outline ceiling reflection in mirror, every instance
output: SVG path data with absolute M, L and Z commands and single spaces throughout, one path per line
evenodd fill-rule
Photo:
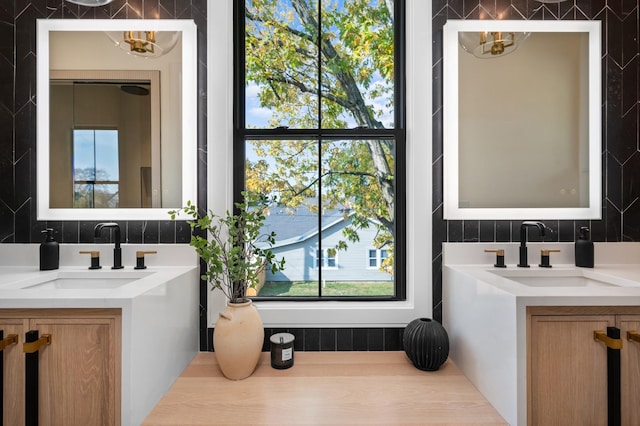
M 532 21 L 449 21 L 445 46 L 445 138 L 444 143 L 445 165 L 445 219 L 524 219 L 597 218 L 600 214 L 600 75 L 599 48 L 599 27 L 592 23 Z
M 195 26 L 192 21 L 166 20 L 157 21 L 121 20 L 82 22 L 78 20 L 38 20 L 38 82 L 46 81 L 46 86 L 38 84 L 38 219 L 167 219 L 169 210 L 185 205 L 186 201 L 196 199 L 195 181 L 196 167 L 196 55 Z M 170 45 L 160 43 L 164 40 L 173 40 Z M 123 45 L 116 45 L 119 36 Z

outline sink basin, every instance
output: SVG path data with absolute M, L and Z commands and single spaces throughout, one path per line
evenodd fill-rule
M 551 271 L 529 270 L 523 270 L 521 271 L 491 271 L 495 274 L 529 287 L 617 287 L 618 284 L 601 279 L 587 276 L 580 270 Z
M 129 283 L 140 278 L 58 278 L 48 281 L 22 287 L 22 289 L 27 290 L 56 289 L 113 289 Z
M 617 285 L 581 276 L 565 276 L 563 277 L 507 277 L 510 279 L 524 285 L 532 287 L 592 287 L 613 286 Z
M 148 276 L 154 272 L 146 271 L 117 271 L 106 270 L 102 271 L 60 271 L 54 275 L 50 275 L 26 282 L 19 283 L 17 287 L 23 290 L 47 290 L 51 289 L 70 290 L 87 290 L 114 289 L 120 287 Z

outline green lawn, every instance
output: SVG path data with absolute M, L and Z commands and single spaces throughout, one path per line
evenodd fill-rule
M 322 296 L 392 296 L 394 293 L 394 282 L 326 282 L 325 287 L 322 288 Z M 266 282 L 257 296 L 318 296 L 318 282 Z

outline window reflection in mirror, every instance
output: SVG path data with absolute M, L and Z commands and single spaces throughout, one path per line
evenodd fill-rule
M 152 72 L 154 82 L 143 78 L 150 72 L 142 72 L 139 80 L 103 79 L 110 74 L 105 71 L 95 73 L 85 70 L 83 80 L 54 79 L 59 75 L 53 71 L 50 86 L 50 135 L 50 205 L 54 208 L 144 208 L 161 207 L 160 174 L 160 160 L 159 119 L 151 112 L 159 110 L 159 105 L 152 105 L 159 102 L 158 72 Z M 94 73 L 103 78 L 89 78 Z M 154 183 L 146 176 L 151 172 Z M 137 74 L 130 71 L 132 78 Z

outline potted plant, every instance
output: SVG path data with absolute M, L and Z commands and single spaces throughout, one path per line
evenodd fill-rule
M 264 339 L 264 330 L 262 320 L 251 300 L 245 296 L 248 288 L 254 288 L 259 281 L 261 274 L 267 266 L 273 274 L 284 268 L 284 259 L 277 260 L 270 248 L 275 242 L 275 233 L 262 233 L 261 229 L 265 221 L 270 199 L 263 195 L 256 195 L 243 192 L 244 201 L 235 204 L 236 213 L 226 211 L 224 216 L 219 216 L 210 211 L 206 214 L 201 214 L 193 203 L 189 202 L 183 208 L 169 212 L 173 221 L 180 212 L 191 218 L 187 220 L 192 232 L 190 243 L 204 262 L 205 271 L 201 278 L 211 284 L 211 290 L 220 290 L 227 297 L 227 309 L 220 314 L 214 329 L 214 348 L 219 365 L 225 377 L 236 380 L 242 379 L 251 375 L 255 368 L 259 359 Z

